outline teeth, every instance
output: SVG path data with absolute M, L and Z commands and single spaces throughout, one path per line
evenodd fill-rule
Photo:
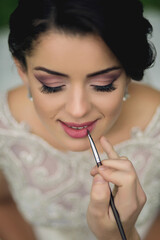
M 86 128 L 87 128 L 87 126 L 81 127 L 76 127 L 68 126 L 73 129 L 80 130 Z

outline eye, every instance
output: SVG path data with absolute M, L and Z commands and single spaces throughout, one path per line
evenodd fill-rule
M 44 93 L 48 94 L 51 93 L 55 93 L 63 90 L 64 85 L 59 86 L 55 87 L 49 87 L 45 85 L 44 84 L 41 88 L 41 92 Z
M 114 83 L 110 83 L 110 84 L 102 86 L 94 85 L 92 85 L 95 90 L 97 91 L 106 92 L 111 92 L 117 89 L 116 88 L 113 84 Z

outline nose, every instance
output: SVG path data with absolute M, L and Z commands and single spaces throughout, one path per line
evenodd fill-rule
M 84 117 L 88 114 L 91 109 L 91 104 L 89 96 L 90 95 L 86 93 L 88 92 L 82 87 L 78 86 L 72 89 L 68 95 L 68 97 L 65 106 L 67 114 L 68 113 L 74 118 L 80 118 Z

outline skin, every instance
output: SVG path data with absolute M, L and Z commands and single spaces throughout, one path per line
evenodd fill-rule
M 117 227 L 115 221 L 111 208 L 109 204 L 110 200 L 110 195 L 109 182 L 112 182 L 116 187 L 116 191 L 113 191 L 115 204 L 119 213 L 121 217 L 121 221 L 123 225 L 127 239 L 132 239 L 136 240 L 140 239 L 140 238 L 134 226 L 138 216 L 146 201 L 146 197 L 144 192 L 141 186 L 133 166 L 131 162 L 125 157 L 121 157 L 117 154 L 112 146 L 104 136 L 100 140 L 104 150 L 108 154 L 108 159 L 102 161 L 102 166 L 98 167 L 100 168 L 95 167 L 92 169 L 91 174 L 94 178 L 92 186 L 90 203 L 88 209 L 88 213 L 87 217 L 90 228 L 98 239 L 101 240 L 108 239 L 120 239 L 120 235 Z M 128 201 L 124 201 L 125 198 Z
M 109 205 L 110 193 L 108 182 L 113 182 L 116 186 L 115 203 L 120 215 L 128 240 L 135 240 L 140 239 L 134 226 L 137 218 L 146 200 L 145 194 L 140 184 L 133 166 L 129 160 L 125 157 L 118 156 L 112 145 L 122 142 L 130 137 L 130 131 L 133 126 L 139 126 L 143 130 L 147 126 L 160 102 L 160 93 L 144 85 L 137 84 L 129 79 L 118 60 L 99 37 L 90 35 L 86 36 L 74 36 L 50 32 L 40 38 L 34 46 L 32 53 L 26 57 L 27 63 L 27 70 L 15 59 L 18 71 L 25 85 L 9 92 L 8 98 L 10 109 L 13 115 L 18 122 L 25 121 L 30 125 L 32 133 L 36 134 L 45 140 L 54 147 L 62 151 L 72 150 L 73 151 L 83 151 L 90 148 L 87 137 L 82 139 L 73 139 L 64 132 L 59 123 L 59 119 L 63 121 L 81 123 L 98 119 L 96 126 L 92 133 L 94 139 L 99 151 L 105 151 L 109 158 L 103 161 L 103 168 L 94 167 L 90 172 L 93 177 L 93 181 L 87 215 L 88 224 L 91 230 L 99 240 L 119 240 L 120 238 L 112 212 Z M 68 75 L 60 79 L 65 88 L 60 92 L 48 94 L 41 92 L 42 84 L 37 78 L 37 74 L 44 78 L 44 72 L 34 69 L 40 66 Z M 96 92 L 91 85 L 103 85 L 106 77 L 99 76 L 96 78 L 88 79 L 88 75 L 104 69 L 115 67 L 120 67 L 120 69 L 113 72 L 119 73 L 119 77 L 114 82 L 116 90 L 109 92 Z M 127 85 L 132 98 L 123 103 L 123 96 Z M 27 87 L 30 87 L 33 98 L 33 103 L 27 97 Z M 124 204 L 124 198 L 129 199 Z M 13 240 L 9 237 L 3 240 Z
M 99 139 L 102 134 L 107 134 L 118 118 L 121 111 L 124 92 L 127 84 L 129 80 L 117 59 L 110 50 L 99 37 L 90 35 L 85 37 L 77 36 L 70 36 L 60 33 L 48 33 L 45 37 L 41 37 L 39 42 L 30 56 L 27 56 L 27 71 L 23 71 L 20 65 L 19 71 L 22 78 L 26 84 L 31 90 L 34 106 L 39 119 L 41 121 L 44 132 L 43 138 L 45 138 L 51 145 L 60 150 L 65 151 L 69 150 L 74 151 L 83 151 L 89 148 L 88 138 L 76 139 L 70 137 L 65 133 L 58 120 L 67 122 L 82 123 L 97 120 L 96 126 L 92 133 L 93 137 L 98 144 Z M 39 80 L 51 87 L 56 86 L 64 85 L 63 91 L 50 94 L 46 94 L 41 92 L 42 83 Z M 109 92 L 98 92 L 93 89 L 92 85 L 106 85 L 111 83 L 115 79 L 114 83 L 116 90 Z M 42 70 L 35 70 L 40 67 L 44 67 L 50 70 L 65 74 L 68 77 L 61 77 L 49 74 Z M 110 73 L 103 74 L 93 77 L 87 77 L 89 75 L 102 70 L 112 68 L 117 66 L 119 69 L 108 72 Z
M 152 240 L 150 239 L 158 240 L 160 235 L 160 226 L 159 228 L 160 224 L 160 212 L 157 216 L 157 217 L 154 222 L 151 228 L 148 233 L 146 238 L 144 239 L 147 240 Z

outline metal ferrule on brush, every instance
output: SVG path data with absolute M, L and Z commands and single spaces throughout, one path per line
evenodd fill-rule
M 95 145 L 93 140 L 88 130 L 87 129 L 88 137 L 90 142 L 91 148 L 92 149 L 95 160 L 98 167 L 102 165 L 101 160 Z

